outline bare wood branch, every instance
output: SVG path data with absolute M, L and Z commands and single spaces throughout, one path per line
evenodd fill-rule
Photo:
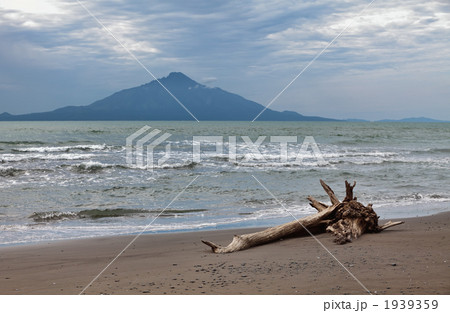
M 314 198 L 312 196 L 308 196 L 308 198 L 307 198 L 310 202 L 310 206 L 311 206 L 317 209 L 319 212 L 324 210 L 327 209 L 327 205 L 324 204 L 318 201 Z
M 354 200 L 356 200 L 357 199 L 353 197 L 353 189 L 356 185 L 356 181 L 351 185 L 347 182 L 349 181 L 345 181 L 346 191 L 346 196 L 343 201 L 344 202 L 348 202 Z
M 404 221 L 400 221 L 394 222 L 390 221 L 388 222 L 383 225 L 379 227 L 379 231 L 382 231 L 388 228 L 402 224 L 404 224 Z
M 322 180 L 320 180 L 320 182 L 323 188 L 328 195 L 332 204 L 332 205 L 336 205 L 340 203 L 340 202 L 336 196 L 333 190 Z
M 207 241 L 202 240 L 203 243 L 211 247 L 212 251 L 215 253 L 230 253 L 250 248 L 254 246 L 260 245 L 278 240 L 282 238 L 288 237 L 307 228 L 318 226 L 320 222 L 334 212 L 338 206 L 338 203 L 318 213 L 278 226 L 269 228 L 259 232 L 241 235 L 235 235 L 231 243 L 227 246 L 223 247 L 217 244 Z

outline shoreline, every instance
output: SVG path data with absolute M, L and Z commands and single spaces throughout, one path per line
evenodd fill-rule
M 205 239 L 225 245 L 231 241 L 233 235 L 251 232 L 262 228 L 239 228 L 222 230 L 148 234 L 143 234 L 86 290 L 86 294 L 366 294 L 365 290 L 311 237 L 297 237 L 235 253 L 222 255 L 213 254 L 200 240 Z M 447 247 L 450 234 L 450 211 L 429 216 L 403 219 L 407 222 L 378 234 L 366 234 L 349 244 L 335 245 L 330 234 L 318 234 L 318 239 L 374 294 L 450 294 L 450 253 Z M 118 236 L 62 240 L 0 247 L 0 294 L 78 294 L 135 236 L 122 235 Z
M 267 223 L 267 225 L 249 226 L 244 223 L 240 226 L 232 227 L 227 227 L 230 225 L 221 225 L 221 227 L 213 226 L 200 229 L 186 229 L 166 230 L 151 232 L 153 231 L 146 231 L 141 235 L 153 235 L 172 234 L 195 233 L 223 231 L 242 231 L 251 232 L 254 230 L 263 229 L 286 223 L 291 221 L 292 217 L 286 217 L 284 222 L 282 218 L 274 219 L 271 223 Z M 129 232 L 112 235 L 97 235 L 89 237 L 84 237 L 62 238 L 52 240 L 32 241 L 26 242 L 0 243 L 0 249 L 3 248 L 21 246 L 30 246 L 76 240 L 85 240 L 101 238 L 106 238 L 128 236 L 136 236 L 139 232 Z M 411 214 L 405 216 L 408 217 L 400 217 L 396 216 L 387 218 L 380 219 L 380 221 L 395 220 L 402 220 L 414 218 L 418 218 L 432 216 L 440 214 L 450 213 L 450 208 L 445 210 L 437 209 L 430 211 L 426 214 L 422 215 L 411 216 Z

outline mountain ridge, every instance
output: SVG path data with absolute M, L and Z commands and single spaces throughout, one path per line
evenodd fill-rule
M 217 87 L 209 87 L 199 83 L 180 72 L 174 72 L 158 80 L 154 80 L 142 85 L 121 90 L 85 106 L 66 106 L 52 111 L 17 115 L 13 115 L 6 112 L 0 114 L 0 121 L 79 121 L 150 120 L 195 120 L 193 116 L 201 121 L 251 121 L 263 110 L 257 121 L 336 121 L 359 122 L 371 122 L 363 119 L 335 119 L 316 116 L 305 116 L 295 111 L 277 111 L 270 109 L 265 110 L 263 105 Z M 389 119 L 379 120 L 375 122 L 448 122 L 448 121 L 419 117 L 419 118 Z M 168 89 L 192 114 L 188 113 L 167 91 Z
M 251 121 L 264 109 L 262 105 L 236 94 L 228 92 L 218 87 L 208 87 L 197 82 L 180 72 L 172 72 L 166 77 L 139 86 L 121 90 L 109 96 L 94 102 L 86 106 L 68 106 L 47 112 L 13 115 L 6 113 L 0 114 L 0 121 L 49 121 L 90 120 L 195 120 L 165 89 L 169 90 L 199 121 L 227 121 Z M 281 112 L 267 109 L 259 116 L 258 121 L 338 121 L 334 119 L 315 116 L 305 116 L 293 111 L 285 111 Z

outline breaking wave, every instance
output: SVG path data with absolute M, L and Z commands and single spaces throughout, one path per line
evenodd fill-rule
M 87 163 L 83 163 L 71 166 L 71 170 L 74 172 L 79 173 L 97 173 L 102 172 L 102 171 L 110 166 L 97 162 L 85 162 Z
M 125 165 L 116 164 L 110 165 L 112 164 L 104 164 L 99 162 L 89 161 L 90 162 L 85 162 L 80 164 L 72 165 L 70 167 L 71 171 L 81 174 L 87 174 L 100 173 L 104 171 L 105 169 L 118 168 L 125 169 L 129 167 Z
M 47 212 L 35 212 L 31 215 L 28 217 L 31 218 L 36 222 L 43 222 L 60 220 L 69 219 L 73 219 L 78 218 L 78 217 L 77 213 L 71 212 L 66 212 L 51 211 Z
M 31 153 L 29 154 L 5 154 L 1 155 L 1 162 L 19 162 L 26 161 L 52 160 L 56 161 L 61 160 L 78 160 L 89 159 L 93 157 L 93 154 L 81 154 L 69 153 L 53 154 L 49 154 Z
M 87 145 L 65 146 L 53 146 L 37 147 L 17 148 L 13 148 L 12 151 L 17 152 L 37 152 L 41 153 L 54 152 L 59 152 L 82 151 L 96 151 L 107 150 L 111 148 L 105 144 L 101 144 L 103 145 Z
M 35 212 L 28 217 L 34 220 L 32 221 L 39 222 L 45 222 L 65 220 L 89 218 L 92 219 L 106 218 L 117 217 L 129 216 L 141 214 L 146 214 L 157 215 L 161 217 L 166 217 L 185 214 L 190 213 L 195 213 L 207 211 L 206 209 L 177 210 L 177 209 L 156 210 L 134 209 L 127 209 L 119 208 L 117 209 L 92 209 L 84 210 L 77 212 L 63 212 L 55 211 L 39 212 Z

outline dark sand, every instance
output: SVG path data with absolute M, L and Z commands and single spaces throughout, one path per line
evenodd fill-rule
M 293 238 L 235 253 L 224 255 L 213 254 L 199 239 L 205 239 L 225 245 L 229 243 L 234 233 L 247 233 L 249 229 L 241 230 L 149 235 L 143 235 L 120 257 L 86 290 L 86 294 L 365 294 L 363 287 L 356 281 L 311 237 Z M 352 243 L 340 246 L 334 244 L 331 234 L 321 234 L 317 237 L 336 257 L 346 267 L 373 293 L 382 294 L 450 294 L 450 212 L 435 216 L 407 219 L 405 224 L 391 228 L 379 234 L 366 234 Z M 133 236 L 120 236 L 89 239 L 61 241 L 42 244 L 0 248 L 0 294 L 77 294 L 132 240 Z

